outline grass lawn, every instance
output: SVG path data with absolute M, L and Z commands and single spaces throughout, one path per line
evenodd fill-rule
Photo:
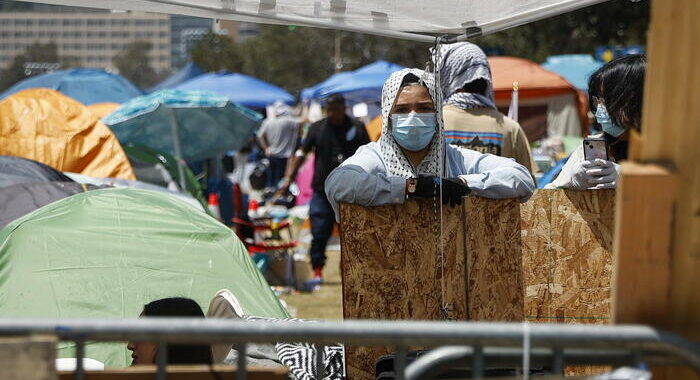
M 296 309 L 296 317 L 307 319 L 315 319 L 338 320 L 342 319 L 342 293 L 340 273 L 340 251 L 327 251 L 327 261 L 323 272 L 324 282 L 320 290 L 310 293 L 296 293 L 280 296 L 292 309 Z

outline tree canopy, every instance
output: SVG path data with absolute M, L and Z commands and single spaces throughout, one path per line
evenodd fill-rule
M 139 87 L 144 88 L 157 83 L 159 77 L 154 69 L 150 64 L 150 60 L 148 54 L 152 48 L 152 44 L 147 41 L 137 41 L 130 42 L 122 52 L 114 56 L 113 61 L 114 65 L 118 69 L 120 74 Z

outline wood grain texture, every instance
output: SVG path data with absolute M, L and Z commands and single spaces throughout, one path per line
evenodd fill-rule
M 205 366 L 207 365 L 171 365 L 167 367 L 167 380 L 234 380 L 238 378 L 236 367 L 223 365 Z M 137 366 L 128 368 L 100 371 L 87 371 L 85 374 L 85 380 L 152 380 L 156 378 L 157 371 L 155 366 Z M 264 369 L 248 368 L 246 378 L 253 380 L 288 380 L 287 371 L 282 369 Z M 61 380 L 71 380 L 75 379 L 75 375 L 71 372 L 61 372 L 58 378 Z
M 56 349 L 57 339 L 53 336 L 26 336 L 21 337 L 4 337 L 0 338 L 0 379 L 55 380 L 57 376 L 55 368 Z
M 439 207 L 433 200 L 407 201 L 402 205 L 367 208 L 355 205 L 341 205 L 341 259 L 343 286 L 343 311 L 345 319 L 441 320 L 441 307 L 444 301 L 448 319 L 467 320 L 467 308 L 465 256 L 464 208 L 460 207 L 443 207 L 444 266 L 440 256 L 440 237 Z M 393 348 L 371 347 L 348 347 L 346 357 L 348 376 L 352 379 L 371 379 L 374 375 L 374 364 L 379 356 L 391 352 Z
M 610 306 L 612 263 L 612 236 L 615 207 L 615 192 L 607 190 L 595 191 L 545 190 L 536 193 L 530 201 L 522 206 L 521 212 L 525 279 L 525 312 L 527 320 L 534 322 L 600 323 L 608 323 L 610 319 Z
M 468 319 L 478 321 L 522 321 L 524 316 L 522 248 L 520 226 L 520 202 L 516 199 L 498 200 L 474 197 L 470 197 L 465 200 L 467 241 L 468 283 L 468 300 L 469 310 Z
M 648 45 L 648 67 L 645 78 L 645 97 L 641 133 L 640 161 L 648 163 L 672 163 L 678 178 L 678 185 L 675 197 L 672 231 L 660 239 L 672 241 L 670 284 L 669 320 L 664 325 L 692 340 L 700 340 L 700 264 L 700 148 L 700 98 L 697 93 L 700 83 L 700 71 L 697 67 L 697 52 L 700 47 L 700 22 L 700 2 L 693 0 L 676 0 L 672 1 L 652 1 Z M 698 378 L 688 371 L 682 372 L 670 372 L 665 379 Z M 632 211 L 637 208 L 651 212 L 657 206 L 650 204 L 630 204 L 626 206 Z M 649 281 L 644 287 L 652 289 L 656 284 Z M 660 373 L 654 372 L 654 379 L 661 378 Z M 618 233 L 624 224 L 618 223 Z

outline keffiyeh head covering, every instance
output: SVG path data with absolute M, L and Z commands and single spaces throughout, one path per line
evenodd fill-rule
M 421 175 L 445 176 L 439 172 L 444 169 L 444 165 L 440 166 L 444 141 L 442 113 L 439 103 L 440 98 L 436 92 L 434 76 L 419 69 L 403 69 L 392 74 L 384 84 L 382 91 L 382 130 L 379 142 L 382 157 L 391 175 L 409 178 Z M 396 100 L 404 78 L 411 73 L 420 79 L 420 83 L 426 86 L 436 107 L 437 130 L 429 146 L 429 152 L 419 165 L 415 168 L 405 156 L 399 145 L 394 139 L 391 133 L 390 119 L 391 111 Z
M 440 68 L 442 94 L 444 98 L 443 105 L 454 105 L 462 109 L 481 108 L 495 108 L 493 88 L 490 69 L 486 55 L 478 46 L 468 42 L 462 42 L 440 46 L 441 63 Z M 478 79 L 484 79 L 487 83 L 486 94 L 462 93 L 456 91 Z

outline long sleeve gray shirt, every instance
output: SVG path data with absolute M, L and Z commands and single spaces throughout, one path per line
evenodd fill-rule
M 390 204 L 402 204 L 406 198 L 405 194 L 406 178 L 391 175 L 381 156 L 380 147 L 376 141 L 359 148 L 356 153 L 331 172 L 325 183 L 326 194 L 338 218 L 339 212 L 339 203 L 352 203 L 367 206 L 374 206 Z M 447 158 L 447 177 L 460 177 L 469 187 L 474 195 L 490 198 L 518 198 L 523 202 L 527 201 L 536 188 L 528 169 L 511 159 L 478 152 L 448 145 L 446 150 Z

